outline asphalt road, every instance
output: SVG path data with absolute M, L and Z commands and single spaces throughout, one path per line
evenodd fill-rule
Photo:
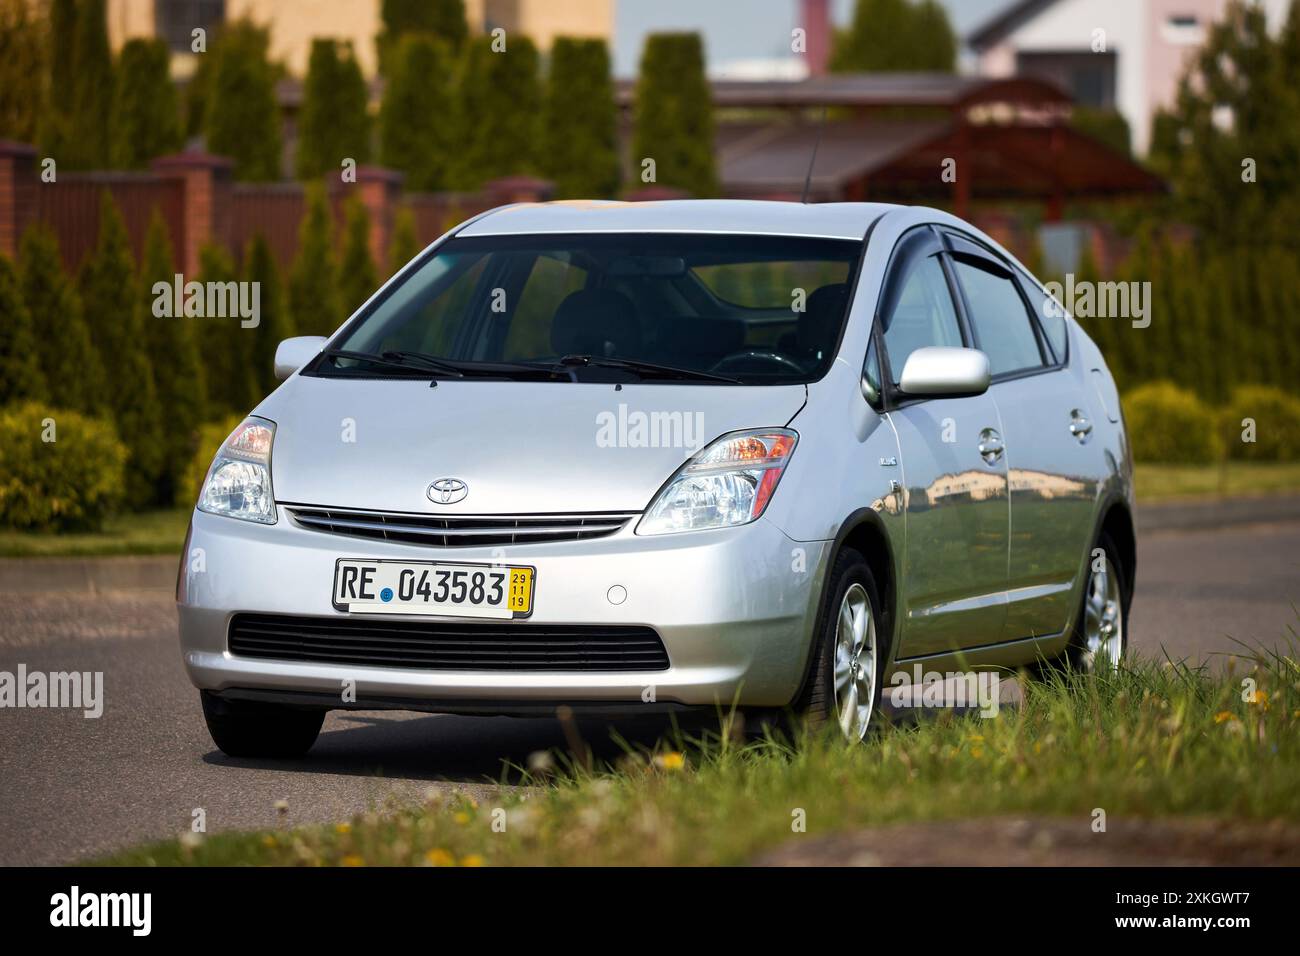
M 532 752 L 562 745 L 565 737 L 556 721 L 387 713 L 332 713 L 309 759 L 295 763 L 230 760 L 214 748 L 206 732 L 195 693 L 182 670 L 174 634 L 175 614 L 168 594 L 136 592 L 102 596 L 0 594 L 0 671 L 15 672 L 21 662 L 31 671 L 104 671 L 106 705 L 100 719 L 85 719 L 79 711 L 0 708 L 0 865 L 65 863 L 189 830 L 194 810 L 204 810 L 208 832 L 342 819 L 392 800 L 420 799 L 432 788 L 467 788 L 489 803 L 506 760 L 522 766 Z M 1140 543 L 1138 592 L 1130 625 L 1131 645 L 1138 654 L 1220 662 L 1239 648 L 1231 638 L 1276 645 L 1300 624 L 1300 522 L 1199 532 L 1168 532 L 1146 535 Z M 664 727 L 660 721 L 619 724 L 623 736 L 649 741 Z M 612 754 L 605 725 L 581 724 L 582 736 Z

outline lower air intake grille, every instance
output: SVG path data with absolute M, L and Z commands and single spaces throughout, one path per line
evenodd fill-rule
M 469 621 L 456 623 L 238 614 L 232 620 L 229 635 L 229 652 L 243 657 L 336 664 L 348 664 L 431 670 L 556 671 L 657 671 L 670 667 L 666 649 L 654 629 L 643 626 L 555 625 Z

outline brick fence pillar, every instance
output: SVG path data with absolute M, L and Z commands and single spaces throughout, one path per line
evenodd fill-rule
M 394 227 L 398 202 L 401 198 L 403 175 L 398 171 L 378 166 L 361 166 L 356 169 L 357 177 L 356 186 L 360 200 L 369 214 L 370 226 L 369 242 L 371 255 L 381 274 L 385 274 L 389 248 Z
M 27 224 L 36 217 L 37 189 L 40 185 L 37 174 L 36 149 L 32 145 L 0 139 L 0 252 L 13 259 L 16 255 L 21 235 Z
M 231 203 L 233 162 L 227 158 L 200 152 L 184 152 L 159 158 L 152 163 L 152 169 L 161 176 L 179 179 L 183 185 L 183 217 L 182 236 L 172 238 L 176 246 L 176 260 L 188 276 L 197 275 L 200 270 L 199 251 L 206 242 L 215 241 L 229 248 L 231 239 Z
M 492 180 L 484 184 L 483 191 L 491 206 L 519 203 L 542 202 L 550 198 L 554 190 L 554 184 L 547 180 L 521 175 Z

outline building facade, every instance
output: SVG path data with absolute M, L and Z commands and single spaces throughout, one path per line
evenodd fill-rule
M 1128 122 L 1134 151 L 1142 156 L 1149 150 L 1153 117 L 1159 109 L 1172 105 L 1187 62 L 1204 41 L 1210 24 L 1221 17 L 1231 0 L 1017 0 L 966 38 L 976 56 L 977 72 L 986 77 L 1032 76 L 1061 84 L 1080 106 L 1117 110 Z M 1285 19 L 1289 0 L 1255 0 L 1267 11 L 1271 29 L 1278 29 Z
M 285 63 L 290 72 L 301 77 L 306 71 L 312 38 L 326 37 L 350 41 L 364 72 L 371 77 L 377 70 L 376 36 L 381 30 L 381 0 L 108 0 L 107 11 L 110 42 L 116 52 L 127 39 L 141 36 L 165 38 L 173 52 L 173 71 L 183 77 L 193 70 L 192 32 L 197 26 L 210 30 L 224 21 L 247 17 L 270 28 L 272 57 Z M 471 33 L 485 33 L 499 27 L 531 37 L 545 52 L 557 36 L 599 37 L 608 41 L 613 34 L 613 0 L 465 0 L 466 15 Z

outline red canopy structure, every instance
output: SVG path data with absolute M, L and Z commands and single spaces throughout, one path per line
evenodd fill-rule
M 1046 203 L 1048 220 L 1060 219 L 1066 200 L 1156 194 L 1166 190 L 1165 182 L 1125 154 L 1069 126 L 1071 97 L 1053 84 L 1033 78 L 994 79 L 931 73 L 832 74 L 800 81 L 716 81 L 711 85 L 718 116 L 716 146 L 722 190 L 731 197 L 798 198 L 803 191 L 823 109 L 827 114 L 809 184 L 810 201 L 881 199 L 908 201 L 950 201 L 957 215 L 967 215 L 972 199 L 1037 199 Z M 623 104 L 630 107 L 634 90 L 626 83 L 618 91 Z

